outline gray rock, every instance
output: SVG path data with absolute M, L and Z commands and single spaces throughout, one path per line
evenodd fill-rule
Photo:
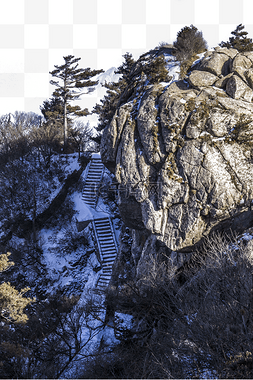
M 158 111 L 156 107 L 156 103 L 157 95 L 162 88 L 159 84 L 151 87 L 143 97 L 141 101 L 137 118 L 137 125 L 138 131 L 145 155 L 149 163 L 152 164 L 159 163 L 164 157 L 164 147 L 161 139 L 159 136 L 159 131 L 157 119 Z
M 251 60 L 251 61 L 253 65 L 253 52 L 252 51 L 246 52 L 242 53 L 242 55 L 246 57 Z
M 101 156 L 102 160 L 105 161 L 108 168 L 110 170 L 113 172 L 115 171 L 115 164 L 117 152 L 118 147 L 122 132 L 124 128 L 125 124 L 131 120 L 131 116 L 132 104 L 128 103 L 118 109 L 115 114 L 110 124 L 105 128 L 105 132 L 102 139 L 100 148 Z M 110 148 L 108 151 L 108 146 Z
M 197 96 L 192 90 L 188 90 L 174 93 L 175 92 L 171 92 L 171 87 L 169 87 L 164 94 L 160 96 L 159 100 L 160 120 L 162 137 L 164 142 L 166 152 L 174 152 L 176 148 L 175 141 L 181 132 L 184 127 L 190 112 L 187 109 L 186 105 Z
M 195 88 L 207 87 L 213 85 L 217 80 L 218 79 L 217 76 L 209 72 L 206 72 L 198 70 L 193 70 L 189 76 L 188 80 L 191 85 Z
M 238 53 L 239 52 L 235 49 L 231 48 L 227 48 L 223 47 L 223 48 L 218 46 L 214 48 L 215 52 L 225 54 L 229 57 L 233 59 Z
M 245 75 L 246 80 L 251 89 L 253 89 L 253 68 L 246 70 L 244 75 Z
M 230 57 L 228 55 L 216 52 L 213 53 L 213 54 L 208 57 L 204 58 L 201 62 L 198 69 L 201 70 L 209 72 L 217 76 L 222 75 L 226 76 L 229 72 L 229 69 L 232 61 Z
M 121 187 L 119 205 L 123 220 L 128 226 L 144 233 L 148 238 L 143 248 L 139 269 L 158 243 L 170 251 L 178 252 L 183 251 L 192 252 L 193 246 L 215 229 L 238 230 L 253 222 L 252 202 L 253 198 L 253 116 L 252 90 L 238 74 L 243 75 L 251 86 L 251 55 L 245 55 L 231 49 L 215 49 L 215 52 L 209 52 L 210 62 L 219 61 L 218 54 L 226 62 L 233 58 L 233 71 L 220 78 L 207 71 L 194 70 L 189 76 L 188 84 L 184 81 L 174 82 L 165 89 L 160 85 L 144 87 L 139 106 L 134 108 L 133 98 L 118 108 L 111 122 L 104 131 L 101 148 L 102 158 L 105 165 L 115 172 L 115 176 Z M 226 92 L 216 87 L 218 83 L 221 88 L 226 87 Z
M 228 79 L 226 86 L 226 93 L 235 99 L 243 99 L 246 101 L 250 102 L 252 101 L 253 93 L 252 89 L 248 86 L 247 86 L 245 82 L 236 75 L 234 75 Z
M 215 82 L 215 87 L 222 88 L 222 89 L 226 88 L 227 81 L 233 76 L 233 73 L 229 73 L 228 75 L 224 76 L 223 76 Z
M 245 71 L 250 68 L 252 67 L 252 61 L 246 56 L 242 54 L 237 54 L 239 55 L 236 55 L 232 62 L 231 71 L 232 72 L 237 74 L 242 80 L 246 81 L 245 75 Z
M 215 107 L 211 109 L 209 118 L 208 119 L 206 125 L 208 133 L 209 131 L 213 136 L 218 137 L 222 137 L 226 136 L 236 123 L 237 119 L 234 113 L 228 111 L 224 111 L 219 108 Z

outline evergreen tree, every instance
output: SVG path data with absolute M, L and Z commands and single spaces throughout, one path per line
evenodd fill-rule
M 122 64 L 118 68 L 115 73 L 118 74 L 122 74 L 120 81 L 125 81 L 128 85 L 130 82 L 130 73 L 134 63 L 135 63 L 135 61 L 131 53 L 127 52 L 127 53 L 123 55 L 124 60 Z
M 197 57 L 195 56 L 207 50 L 207 44 L 203 37 L 202 32 L 198 30 L 194 25 L 190 25 L 190 27 L 186 26 L 180 30 L 177 34 L 177 40 L 173 44 L 176 49 L 175 55 L 177 60 L 180 62 L 180 66 L 181 70 L 180 76 L 183 78 L 187 71 Z
M 166 61 L 163 54 L 151 60 L 147 65 L 143 65 L 143 72 L 146 74 L 147 78 L 151 84 L 162 82 L 166 80 L 168 75 L 168 72 L 166 68 Z
M 63 106 L 64 139 L 64 149 L 67 145 L 68 135 L 68 116 L 85 116 L 89 114 L 88 110 L 87 108 L 83 109 L 76 105 L 72 107 L 71 102 L 77 100 L 84 94 L 81 90 L 87 88 L 86 94 L 91 92 L 95 89 L 91 88 L 96 85 L 99 81 L 92 81 L 89 79 L 100 73 L 104 70 L 92 70 L 89 68 L 83 69 L 78 67 L 78 61 L 82 58 L 76 58 L 70 55 L 63 57 L 65 62 L 62 66 L 55 65 L 55 70 L 49 73 L 59 80 L 51 80 L 49 83 L 57 87 L 53 94 L 53 97 L 61 99 Z
M 97 129 L 98 132 L 101 132 L 111 120 L 116 110 L 120 100 L 121 96 L 131 81 L 130 73 L 135 61 L 131 53 L 127 52 L 127 53 L 123 55 L 124 60 L 122 64 L 118 68 L 115 72 L 115 74 L 120 74 L 122 75 L 118 82 L 114 83 L 105 83 L 103 86 L 107 88 L 107 92 L 104 98 L 99 102 L 102 104 L 96 104 L 92 112 L 99 115 L 99 123 Z M 93 140 L 97 141 L 95 142 L 100 142 L 101 136 L 99 136 Z
M 252 51 L 253 49 L 253 43 L 252 39 L 247 37 L 248 33 L 249 32 L 244 31 L 245 26 L 241 24 L 239 24 L 234 31 L 230 33 L 234 36 L 229 38 L 229 41 L 226 42 L 222 41 L 219 45 L 219 46 L 224 47 L 237 49 L 240 52 Z
M 45 100 L 40 108 L 42 114 L 43 114 L 44 118 L 47 123 L 50 123 L 59 127 L 59 126 L 64 124 L 64 107 L 63 100 L 59 97 L 54 96 L 50 99 Z

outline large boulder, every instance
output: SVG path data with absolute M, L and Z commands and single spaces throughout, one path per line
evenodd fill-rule
M 243 99 L 249 102 L 251 102 L 252 101 L 253 93 L 252 89 L 241 79 L 236 75 L 232 75 L 228 80 L 226 84 L 226 93 L 235 99 Z
M 226 54 L 218 52 L 215 52 L 209 56 L 205 57 L 201 62 L 199 66 L 199 70 L 201 70 L 209 72 L 217 76 L 221 75 L 227 75 L 229 71 L 232 59 Z
M 246 56 L 242 54 L 239 54 L 233 59 L 232 64 L 231 70 L 234 74 L 235 72 L 242 80 L 246 81 L 245 77 L 245 73 L 247 69 L 251 68 L 252 64 L 252 61 Z
M 106 166 L 114 172 L 119 185 L 119 202 L 121 214 L 126 224 L 137 231 L 145 231 L 153 248 L 155 240 L 169 251 L 188 252 L 214 229 L 239 230 L 249 227 L 253 222 L 253 117 L 252 90 L 241 77 L 243 72 L 246 80 L 250 81 L 253 64 L 250 58 L 228 48 L 229 53 L 217 53 L 217 48 L 214 52 L 209 52 L 210 62 L 217 62 L 217 54 L 221 56 L 220 62 L 230 62 L 231 70 L 225 77 L 220 75 L 220 79 L 228 78 L 224 86 L 226 91 L 216 86 L 218 77 L 210 71 L 211 64 L 204 63 L 201 70 L 193 70 L 185 81 L 174 82 L 165 88 L 164 84 L 145 85 L 140 96 L 140 87 L 136 96 L 137 102 L 133 97 L 118 107 L 114 117 L 103 133 L 101 149 L 102 160 Z M 239 65 L 241 69 L 239 78 Z M 203 70 L 208 66 L 208 71 Z
M 188 80 L 192 87 L 196 88 L 207 87 L 212 85 L 218 80 L 217 76 L 211 73 L 203 71 L 197 70 L 193 70 L 189 76 Z

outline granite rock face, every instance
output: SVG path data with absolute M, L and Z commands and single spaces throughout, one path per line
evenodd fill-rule
M 217 48 L 211 52 L 207 52 L 202 60 L 194 66 L 188 76 L 181 81 L 143 86 L 142 91 L 137 100 L 132 97 L 118 108 L 111 122 L 104 130 L 101 147 L 101 154 L 104 164 L 114 173 L 120 186 L 119 197 L 119 204 L 123 220 L 129 227 L 149 234 L 149 241 L 157 241 L 171 251 L 188 251 L 205 236 L 215 229 L 237 229 L 248 228 L 253 220 L 253 95 L 252 87 L 253 79 L 253 53 L 238 53 L 235 49 Z

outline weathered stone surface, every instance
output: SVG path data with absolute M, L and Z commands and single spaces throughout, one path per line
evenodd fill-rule
M 216 87 L 218 77 L 207 71 L 194 71 L 189 75 L 188 84 L 184 81 L 174 82 L 165 89 L 158 84 L 144 88 L 138 107 L 133 110 L 133 101 L 126 103 L 119 107 L 109 126 L 105 129 L 102 140 L 102 161 L 115 171 L 116 178 L 123 189 L 119 196 L 120 211 L 125 222 L 129 227 L 145 232 L 148 238 L 143 249 L 147 258 L 157 241 L 171 251 L 183 251 L 188 251 L 204 237 L 216 229 L 240 229 L 253 221 L 253 135 L 253 90 L 236 74 L 239 66 L 249 84 L 251 79 L 250 58 L 229 49 L 229 53 L 217 51 L 209 52 L 210 62 L 215 54 L 224 55 L 234 60 L 234 70 L 219 80 L 223 81 L 222 87 L 226 86 L 226 92 Z
M 206 123 L 207 131 L 211 133 L 213 136 L 218 137 L 222 137 L 226 136 L 236 123 L 237 119 L 236 115 L 233 112 L 229 111 L 222 110 L 217 107 L 215 107 L 211 109 L 209 117 Z
M 223 77 L 222 77 L 215 82 L 215 87 L 222 88 L 223 90 L 226 86 L 227 82 L 229 79 L 230 78 L 233 76 L 233 73 L 229 73 L 229 74 Z
M 182 91 L 190 90 L 189 89 L 189 85 L 186 81 L 180 80 L 179 81 L 175 81 L 170 84 L 167 90 L 170 94 L 175 93 L 179 93 L 180 95 Z
M 189 113 L 185 106 L 188 102 L 196 97 L 196 93 L 191 90 L 188 90 L 175 93 L 171 93 L 170 86 L 164 94 L 160 96 L 159 101 L 160 117 L 161 131 L 165 147 L 166 152 L 175 151 L 176 147 L 175 141 L 177 141 L 176 137 L 178 136 L 184 127 L 188 117 Z
M 239 52 L 235 49 L 231 48 L 227 48 L 223 47 L 223 48 L 218 46 L 214 48 L 215 52 L 225 54 L 229 57 L 233 59 L 238 53 Z
M 247 82 L 251 89 L 253 89 L 253 68 L 246 70 L 245 73 L 245 77 L 247 81 Z
M 233 59 L 232 64 L 231 70 L 234 74 L 235 73 L 245 81 L 246 81 L 245 75 L 245 71 L 250 68 L 252 67 L 252 62 L 249 58 L 242 54 L 239 54 Z
M 226 76 L 229 72 L 229 69 L 232 61 L 230 57 L 227 55 L 222 53 L 214 52 L 213 54 L 208 57 L 204 58 L 201 62 L 198 69 L 201 70 L 209 72 L 217 76 L 222 75 Z
M 252 89 L 248 86 L 247 86 L 245 82 L 236 75 L 234 75 L 227 81 L 226 88 L 226 93 L 235 99 L 243 99 L 246 101 L 250 102 L 252 101 L 253 93 Z
M 191 85 L 196 88 L 205 87 L 213 85 L 218 78 L 217 77 L 217 76 L 211 73 L 205 71 L 195 70 L 190 73 L 188 80 Z
M 143 146 L 145 154 L 149 163 L 152 164 L 159 163 L 164 157 L 164 147 L 159 135 L 158 125 L 157 120 L 158 111 L 156 107 L 156 103 L 157 95 L 161 89 L 161 86 L 156 85 L 149 89 L 142 99 L 139 109 L 137 120 L 137 126 L 142 146 Z
M 253 52 L 252 51 L 246 52 L 242 53 L 242 55 L 246 57 L 251 60 L 251 61 L 253 65 Z
M 114 172 L 115 168 L 115 164 L 118 146 L 120 140 L 121 134 L 126 123 L 130 123 L 131 118 L 130 114 L 132 109 L 132 104 L 128 103 L 120 107 L 117 111 L 114 116 L 110 124 L 106 128 L 105 134 L 104 132 L 104 137 L 101 144 L 100 149 L 102 159 L 107 162 L 108 169 Z M 108 146 L 110 146 L 110 150 L 108 150 Z

